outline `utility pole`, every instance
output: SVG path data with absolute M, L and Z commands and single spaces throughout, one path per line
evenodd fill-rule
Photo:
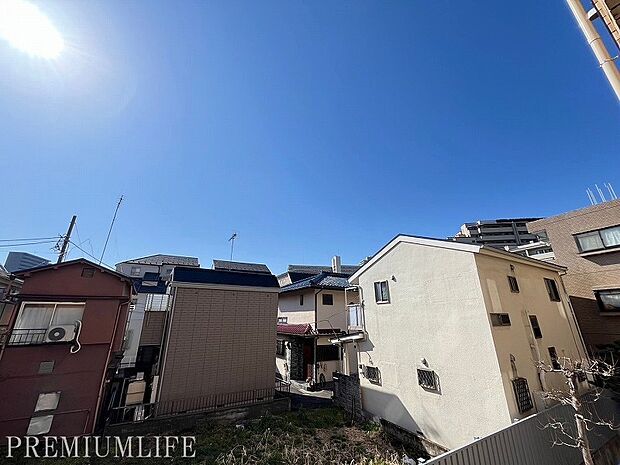
M 66 255 L 71 236 L 77 217 L 76 215 L 73 215 L 68 229 L 66 234 L 63 240 L 57 263 L 62 263 Z
M 605 74 L 618 99 L 620 100 L 620 73 L 617 68 L 614 61 L 609 54 L 601 38 L 596 29 L 590 20 L 580 0 L 566 0 L 568 5 L 593 52 L 601 68 Z

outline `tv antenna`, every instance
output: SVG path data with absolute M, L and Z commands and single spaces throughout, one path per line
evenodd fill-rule
M 236 232 L 234 232 L 230 238 L 229 237 L 228 241 L 231 242 L 230 261 L 234 260 L 233 259 L 234 247 L 234 243 L 238 236 Z
M 120 206 L 123 200 L 123 195 L 121 195 L 115 209 L 115 211 L 110 225 L 106 239 L 101 256 L 99 262 L 99 266 L 102 263 L 107 246 L 117 215 Z

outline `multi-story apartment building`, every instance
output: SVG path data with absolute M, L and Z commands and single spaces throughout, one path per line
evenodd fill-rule
M 523 256 L 551 262 L 555 261 L 555 257 L 550 242 L 546 240 L 538 240 L 540 241 L 519 245 L 520 246 L 505 247 L 507 251 Z
M 21 291 L 16 297 L 14 309 L 8 316 L 6 330 L 0 341 L 0 397 L 2 404 L 0 411 L 0 439 L 10 435 L 34 435 L 71 436 L 91 434 L 106 415 L 107 398 L 114 374 L 122 355 L 122 346 L 128 307 L 132 297 L 131 279 L 81 258 L 58 264 L 51 264 L 18 273 L 17 277 L 24 281 Z
M 523 418 L 545 408 L 540 391 L 565 388 L 563 376 L 557 373 L 542 374 L 535 363 L 539 361 L 555 365 L 564 357 L 582 361 L 587 355 L 566 294 L 561 286 L 560 275 L 565 269 L 554 264 L 519 256 L 493 247 L 403 235 L 399 235 L 382 248 L 350 278 L 350 283 L 360 288 L 364 340 L 333 340 L 344 345 L 345 351 L 355 350 L 361 368 L 361 399 L 364 410 L 421 436 L 448 449 L 456 448 L 511 424 L 516 419 Z
M 44 258 L 25 252 L 9 252 L 5 261 L 5 266 L 6 270 L 12 273 L 15 273 L 19 271 L 49 264 L 51 262 Z
M 531 242 L 539 241 L 537 236 L 529 232 L 526 225 L 528 222 L 536 220 L 539 218 L 515 218 L 511 219 L 481 220 L 474 222 L 462 224 L 459 232 L 454 236 L 447 239 L 458 242 L 492 246 L 501 248 L 508 247 L 517 246 Z
M 545 232 L 553 248 L 557 264 L 567 267 L 563 279 L 587 346 L 591 352 L 596 352 L 601 345 L 610 344 L 620 340 L 620 200 L 614 200 L 528 223 L 528 229 L 533 233 Z

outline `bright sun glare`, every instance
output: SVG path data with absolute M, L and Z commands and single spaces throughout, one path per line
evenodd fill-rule
M 25 0 L 0 0 L 0 37 L 6 40 L 14 47 L 30 55 L 47 59 L 53 59 L 59 56 L 64 47 L 63 38 L 48 18 L 33 4 Z

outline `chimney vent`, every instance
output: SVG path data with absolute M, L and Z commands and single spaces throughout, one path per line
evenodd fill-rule
M 336 273 L 341 273 L 341 257 L 337 255 L 332 258 L 332 271 Z

